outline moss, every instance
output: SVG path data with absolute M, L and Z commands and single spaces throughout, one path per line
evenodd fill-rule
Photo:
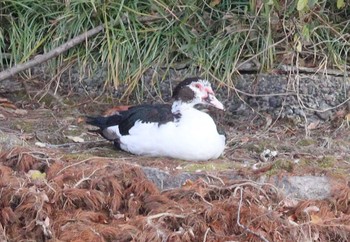
M 289 145 L 281 145 L 278 149 L 280 153 L 287 152 L 285 153 L 289 153 L 293 151 L 294 151 L 294 150 L 293 146 Z
M 260 149 L 262 148 L 258 146 L 258 145 L 250 143 L 251 144 L 247 144 L 244 146 L 242 147 L 248 150 L 250 152 L 258 153 L 262 151 L 264 149 Z
M 275 161 L 272 167 L 266 174 L 270 176 L 273 175 L 275 175 L 279 173 L 279 171 L 283 170 L 289 172 L 293 172 L 294 168 L 294 162 L 290 160 L 285 160 L 279 159 Z
M 76 160 L 76 161 L 83 160 L 87 159 L 92 156 L 90 155 L 92 154 L 87 153 L 65 153 L 63 156 L 63 160 L 71 160 L 69 161 Z
M 22 130 L 26 133 L 31 133 L 37 130 L 36 129 L 36 128 L 34 123 L 22 120 L 16 120 L 12 123 L 11 128 L 14 129 L 18 129 Z
M 77 128 L 73 128 L 65 130 L 64 133 L 65 136 L 79 136 L 80 138 L 80 135 L 83 135 L 81 134 L 87 131 L 82 129 L 78 127 Z
M 41 104 L 44 103 L 46 107 L 51 107 L 55 104 L 57 103 L 57 99 L 52 95 L 48 93 L 40 99 L 40 102 Z
M 300 166 L 308 166 L 317 164 L 317 163 L 314 159 L 310 159 L 302 158 L 301 160 L 300 158 L 299 165 Z
M 337 159 L 331 156 L 326 156 L 320 159 L 302 159 L 300 163 L 302 167 L 303 166 L 310 166 L 327 169 L 328 168 L 338 168 L 334 166 L 336 165 Z
M 183 170 L 187 172 L 195 172 L 199 170 L 204 171 L 219 171 L 226 170 L 231 168 L 232 169 L 234 165 L 233 164 L 233 163 L 224 162 L 222 163 L 215 163 L 212 162 L 208 163 L 194 163 L 188 164 L 185 166 L 184 166 Z
M 326 156 L 324 157 L 318 161 L 318 164 L 320 168 L 334 168 L 337 160 L 335 157 L 330 156 Z
M 252 152 L 261 154 L 259 153 L 263 152 L 266 149 L 275 150 L 275 148 L 271 146 L 271 143 L 265 142 L 260 142 L 262 143 L 254 144 L 249 144 L 245 147 L 243 148 L 245 148 L 249 151 Z
M 303 139 L 299 140 L 296 144 L 299 146 L 303 146 L 303 147 L 312 145 L 316 143 L 316 141 L 312 139 Z

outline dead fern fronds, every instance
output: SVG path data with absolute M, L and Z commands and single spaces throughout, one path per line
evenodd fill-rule
M 110 175 L 108 176 L 92 179 L 91 184 L 91 188 L 103 192 L 106 196 L 106 198 L 109 210 L 113 213 L 117 213 L 117 212 L 121 206 L 122 202 L 122 188 L 116 176 L 114 175 Z
M 103 209 L 107 204 L 105 196 L 102 192 L 94 190 L 83 189 L 73 188 L 64 189 L 57 193 L 56 197 L 54 199 L 59 205 L 60 208 L 69 209 L 75 209 L 80 208 L 95 211 L 99 211 Z
M 10 225 L 16 222 L 18 222 L 18 220 L 17 216 L 14 212 L 11 207 L 6 207 L 2 208 L 0 213 L 1 215 L 0 219 L 0 223 L 5 227 Z
M 158 194 L 160 193 L 158 188 L 157 187 L 154 183 L 147 179 L 136 179 L 135 177 L 135 179 L 131 185 L 125 189 L 124 193 L 124 197 L 128 197 L 132 194 L 136 197 L 140 197 L 141 201 L 142 200 L 147 196 L 153 194 Z
M 350 190 L 349 186 L 344 185 L 342 186 L 338 186 L 333 193 L 333 198 L 335 201 L 336 210 L 338 210 L 346 214 L 350 215 Z

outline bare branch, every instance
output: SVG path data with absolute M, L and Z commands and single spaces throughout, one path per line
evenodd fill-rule
M 0 72 L 0 81 L 4 80 L 20 72 L 33 67 L 55 57 L 59 55 L 73 47 L 83 42 L 87 39 L 103 31 L 105 27 L 102 24 L 75 37 L 67 42 L 45 54 L 35 56 L 33 59 L 25 63 L 16 65 L 10 68 Z M 155 15 L 157 16 L 150 16 L 142 17 L 138 19 L 139 22 L 144 23 L 151 22 L 163 19 L 169 16 L 165 16 Z M 120 21 L 124 23 L 128 23 L 126 15 Z M 115 25 L 118 23 L 111 23 L 111 26 Z
M 36 56 L 31 60 L 22 64 L 19 64 L 12 67 L 4 71 L 0 72 L 0 81 L 4 80 L 22 71 L 35 66 L 46 61 L 55 57 L 75 46 L 86 40 L 88 38 L 100 32 L 104 29 L 103 25 L 99 25 L 99 26 L 92 29 L 82 34 L 81 34 L 70 40 L 64 44 L 52 50 L 45 54 Z
M 313 68 L 298 66 L 298 67 L 286 65 L 282 65 L 278 68 L 282 71 L 287 72 L 297 72 L 310 73 L 315 74 L 320 72 L 320 69 L 318 68 Z M 347 76 L 347 71 L 345 70 L 327 69 L 325 70 L 324 70 L 322 74 L 326 74 L 336 76 Z

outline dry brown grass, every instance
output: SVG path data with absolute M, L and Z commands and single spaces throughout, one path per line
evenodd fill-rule
M 304 241 L 308 240 L 323 241 L 347 241 L 350 234 L 350 188 L 346 182 L 335 184 L 333 196 L 329 200 L 309 201 L 298 201 L 281 196 L 275 188 L 268 184 L 260 184 L 246 180 L 236 180 L 224 185 L 221 182 L 210 184 L 200 179 L 193 182 L 187 182 L 183 187 L 162 192 L 145 176 L 140 167 L 119 162 L 112 159 L 104 159 L 95 157 L 79 162 L 66 161 L 44 157 L 40 152 L 19 148 L 0 154 L 0 182 L 1 198 L 0 202 L 1 214 L 0 220 L 3 236 L 10 241 L 28 240 L 43 241 L 178 241 Z M 28 174 L 28 170 L 39 169 L 46 174 L 46 179 L 35 179 Z

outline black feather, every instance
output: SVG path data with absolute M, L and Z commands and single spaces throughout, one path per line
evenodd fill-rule
M 99 127 L 101 131 L 100 134 L 101 134 L 103 130 L 111 126 L 119 125 L 119 131 L 121 135 L 125 135 L 129 134 L 129 131 L 134 125 L 138 120 L 144 123 L 148 123 L 152 122 L 157 123 L 160 125 L 164 124 L 168 122 L 174 121 L 179 118 L 180 118 L 179 114 L 173 114 L 171 111 L 171 105 L 167 104 L 159 104 L 151 105 L 145 104 L 131 107 L 127 110 L 119 112 L 119 113 L 111 116 L 105 117 L 87 117 L 86 122 L 91 125 Z
M 86 117 L 86 123 L 95 126 L 99 128 L 99 130 L 94 130 L 93 132 L 99 133 L 107 139 L 111 140 L 111 138 L 104 134 L 104 130 L 111 126 L 115 126 L 118 125 L 120 134 L 125 135 L 129 134 L 129 130 L 134 126 L 137 121 L 140 121 L 144 123 L 157 123 L 160 125 L 165 124 L 169 122 L 175 121 L 180 118 L 181 114 L 178 113 L 174 114 L 171 111 L 171 105 L 167 104 L 158 104 L 152 105 L 147 104 L 130 107 L 128 110 L 122 111 L 117 114 L 105 117 L 101 116 L 93 117 L 90 116 Z M 192 77 L 186 79 L 178 84 L 175 88 L 173 92 L 173 98 L 176 100 L 181 100 L 185 102 L 193 100 L 194 96 L 194 92 L 188 87 L 192 82 L 196 82 L 201 79 L 198 77 Z
M 192 78 L 187 78 L 178 84 L 174 89 L 173 93 L 173 97 L 175 100 L 179 100 L 180 99 L 183 101 L 189 101 L 193 99 L 194 95 L 193 91 L 188 87 L 192 82 L 196 82 L 200 80 L 202 78 L 196 77 L 190 77 Z
M 100 116 L 93 117 L 91 116 L 87 116 L 86 119 L 86 123 L 94 126 L 98 127 L 103 130 L 104 129 L 111 126 L 118 125 L 118 123 L 120 123 L 122 119 L 122 116 L 119 114 L 113 114 L 115 115 L 107 116 L 108 117 Z

